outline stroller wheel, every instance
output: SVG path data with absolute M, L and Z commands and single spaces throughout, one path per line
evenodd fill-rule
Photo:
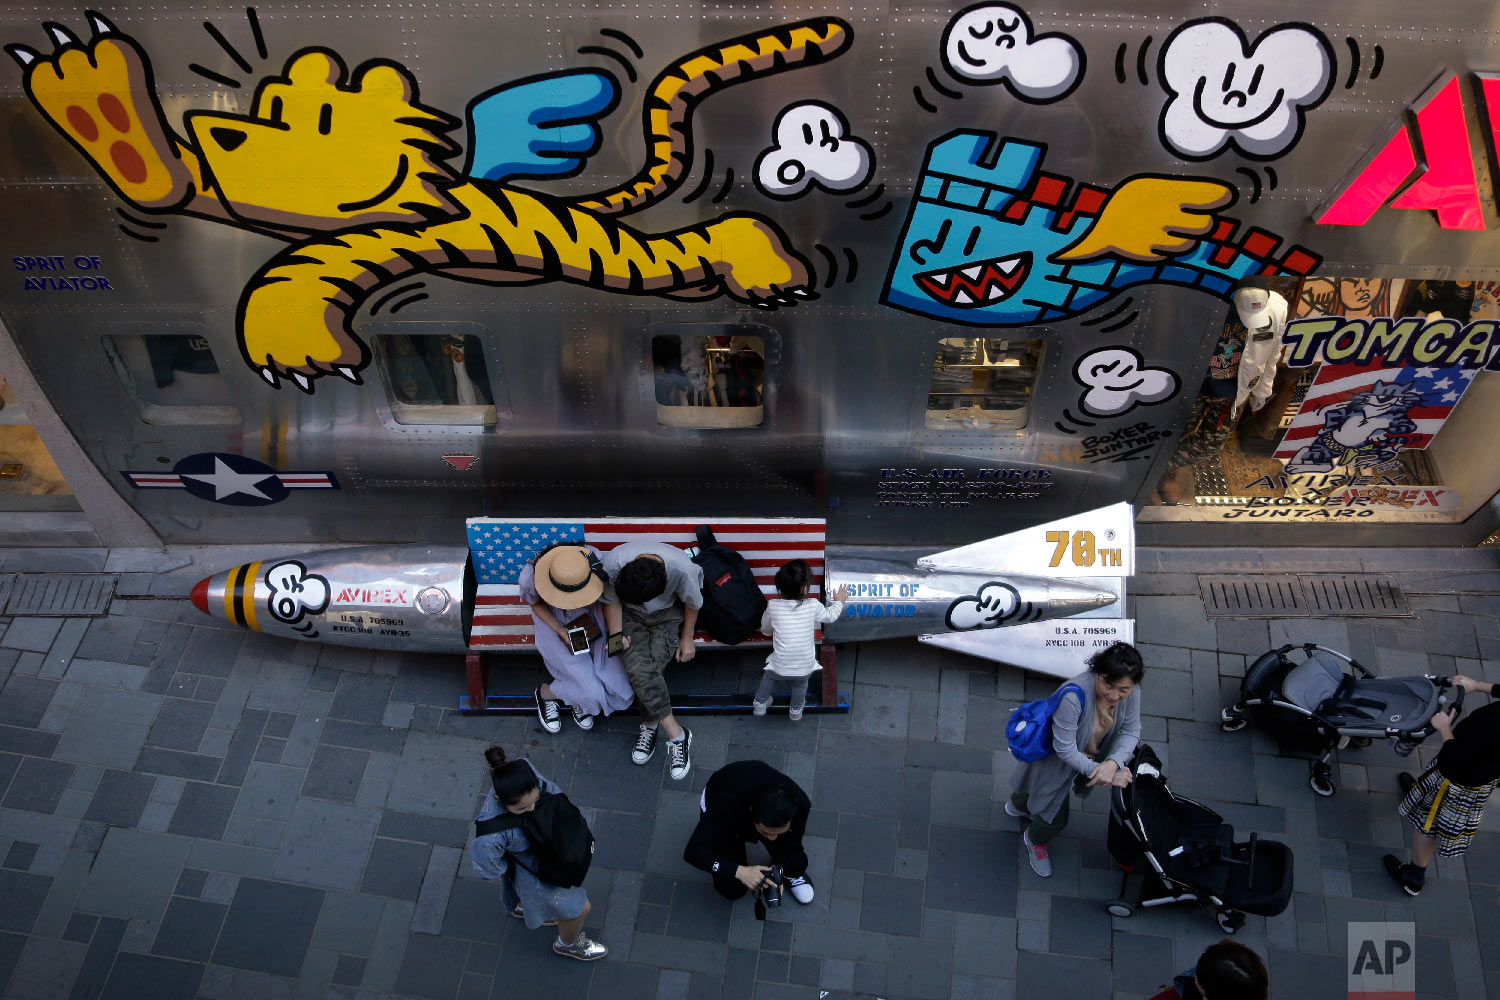
M 1134 906 L 1123 900 L 1114 900 L 1106 905 L 1106 910 L 1113 916 L 1124 918 L 1132 917 L 1134 910 Z
M 1372 741 L 1369 737 L 1352 737 L 1350 740 L 1350 746 L 1357 749 L 1362 749 L 1367 748 L 1371 745 Z
M 1232 709 L 1221 709 L 1221 730 L 1227 732 L 1236 732 L 1245 728 L 1249 720 Z
M 1322 797 L 1330 797 L 1335 794 L 1336 788 L 1331 779 L 1319 774 L 1312 774 L 1309 779 L 1309 784 L 1312 790 L 1318 795 Z
M 1245 923 L 1245 914 L 1227 907 L 1217 911 L 1216 918 L 1220 928 L 1224 933 L 1232 935 L 1238 931 Z

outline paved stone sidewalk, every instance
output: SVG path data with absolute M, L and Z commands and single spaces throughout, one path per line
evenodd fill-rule
M 1053 849 L 1056 876 L 1038 880 L 1020 858 L 1018 826 L 1001 811 L 1013 762 L 1003 748 L 1003 720 L 1018 701 L 1049 691 L 1051 681 L 901 640 L 845 649 L 839 670 L 856 708 L 847 716 L 696 718 L 692 779 L 671 783 L 662 760 L 637 768 L 627 761 L 634 720 L 613 718 L 591 733 L 544 734 L 534 719 L 457 716 L 462 666 L 450 658 L 365 652 L 298 644 L 219 626 L 180 598 L 201 575 L 243 561 L 248 549 L 168 553 L 8 550 L 0 572 L 119 572 L 119 591 L 106 617 L 12 619 L 0 637 L 0 988 L 16 1000 L 569 997 L 659 1000 L 719 997 L 1011 998 L 1147 996 L 1219 936 L 1211 911 L 1166 907 L 1120 920 L 1103 912 L 1120 883 L 1105 847 L 1104 796 L 1091 796 Z M 1214 805 L 1241 830 L 1285 841 L 1295 850 L 1297 896 L 1281 917 L 1249 919 L 1239 937 L 1267 956 L 1278 998 L 1343 997 L 1348 922 L 1416 920 L 1419 997 L 1500 997 L 1500 957 L 1478 946 L 1500 928 L 1500 807 L 1463 863 L 1441 862 L 1419 900 L 1401 897 L 1380 870 L 1379 857 L 1406 839 L 1395 809 L 1397 759 L 1383 745 L 1342 755 L 1335 798 L 1314 797 L 1303 761 L 1281 757 L 1264 733 L 1221 734 L 1216 712 L 1233 697 L 1247 659 L 1282 641 L 1317 641 L 1349 652 L 1384 674 L 1461 671 L 1500 681 L 1500 553 L 1489 551 L 1349 551 L 1143 550 L 1132 592 L 1148 673 L 1143 688 L 1146 739 L 1160 751 L 1176 790 Z M 588 811 L 599 843 L 589 888 L 593 931 L 613 949 L 606 961 L 584 965 L 552 956 L 547 931 L 530 932 L 500 911 L 494 886 L 473 879 L 464 848 L 486 780 L 480 751 L 491 741 L 530 758 Z M 808 908 L 789 903 L 758 924 L 748 901 L 729 906 L 680 857 L 705 779 L 719 764 L 757 756 L 795 777 L 814 797 L 807 842 L 819 896 Z M 1246 620 L 1206 618 L 1195 573 L 1395 572 L 1414 606 L 1411 618 Z M 751 689 L 760 663 L 754 654 L 723 653 L 676 670 L 677 690 Z M 517 660 L 496 685 L 528 691 L 540 673 L 537 661 Z

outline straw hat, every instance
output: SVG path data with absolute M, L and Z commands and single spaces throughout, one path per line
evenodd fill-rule
M 561 610 L 573 610 L 585 607 L 597 601 L 602 593 L 604 584 L 602 564 L 591 550 L 580 546 L 563 545 L 553 548 L 536 559 L 533 584 L 543 601 Z

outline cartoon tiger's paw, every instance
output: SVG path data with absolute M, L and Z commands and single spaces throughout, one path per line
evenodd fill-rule
M 817 298 L 812 271 L 804 259 L 786 246 L 779 232 L 768 222 L 757 216 L 725 216 L 708 227 L 712 242 L 719 253 L 718 274 L 726 291 L 733 297 L 759 307 L 768 309 Z
M 49 56 L 21 44 L 6 45 L 5 50 L 25 68 L 24 88 L 29 98 L 59 132 L 75 144 L 125 199 L 143 208 L 162 210 L 177 206 L 192 194 L 192 176 L 167 135 L 152 87 L 149 61 L 138 45 L 98 13 L 86 12 L 93 35 L 86 44 L 61 24 L 45 23 L 55 48 Z
M 328 300 L 314 288 L 310 291 L 296 279 L 248 286 L 242 299 L 239 336 L 242 355 L 250 366 L 270 385 L 279 388 L 281 378 L 290 380 L 305 393 L 313 393 L 313 380 L 325 375 L 336 375 L 358 385 L 363 382 L 358 372 L 368 363 L 369 353 L 364 343 L 347 327 L 348 314 L 338 302 Z

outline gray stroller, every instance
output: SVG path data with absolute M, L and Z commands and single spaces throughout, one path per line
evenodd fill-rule
M 1449 678 L 1431 675 L 1380 679 L 1348 655 L 1310 643 L 1299 645 L 1289 644 L 1261 655 L 1246 671 L 1237 703 L 1221 712 L 1221 729 L 1233 732 L 1252 722 L 1276 737 L 1283 750 L 1314 755 L 1308 781 L 1313 791 L 1323 797 L 1334 795 L 1331 760 L 1335 752 L 1348 746 L 1363 747 L 1378 738 L 1388 739 L 1397 755 L 1406 756 L 1432 734 L 1431 717 L 1450 705 L 1448 691 L 1453 691 L 1451 707 L 1462 709 L 1463 690 L 1453 687 Z

